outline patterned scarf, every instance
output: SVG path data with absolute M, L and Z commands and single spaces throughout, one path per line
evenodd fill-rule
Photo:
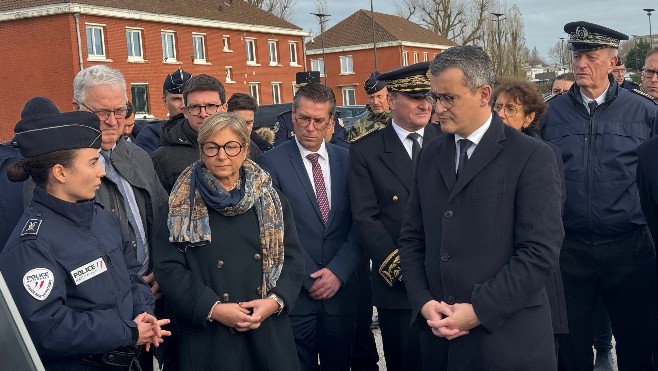
M 268 290 L 262 290 L 262 298 L 266 297 L 269 291 L 274 288 L 281 273 L 284 260 L 284 225 L 282 208 L 279 196 L 272 185 L 270 176 L 251 160 L 247 159 L 242 165 L 239 179 L 231 193 L 226 191 L 200 160 L 187 167 L 180 175 L 169 197 L 169 205 L 168 228 L 170 232 L 169 242 L 182 244 L 185 248 L 204 245 L 210 243 L 212 239 L 209 221 L 208 206 L 225 216 L 233 216 L 241 214 L 255 207 L 259 224 L 260 239 L 262 254 L 263 286 Z

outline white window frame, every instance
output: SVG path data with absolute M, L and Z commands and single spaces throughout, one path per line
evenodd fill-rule
M 198 64 L 207 64 L 206 55 L 205 33 L 192 33 L 193 58 L 193 63 Z M 198 44 L 198 40 L 202 41 L 201 42 L 200 49 L 199 51 Z
M 351 85 L 352 86 L 345 86 L 341 88 L 342 94 L 343 104 L 341 105 L 355 105 L 356 103 L 356 91 L 355 86 Z M 348 94 L 349 91 L 351 91 L 351 96 L 353 100 L 348 99 L 350 98 Z
M 427 58 L 429 57 L 428 52 L 423 52 L 423 56 L 424 62 L 426 62 L 430 59 Z
M 106 45 L 104 35 L 104 31 L 105 25 L 101 24 L 85 23 L 85 29 L 87 41 L 87 54 L 88 59 L 93 60 L 106 60 Z M 102 51 L 96 50 L 96 36 L 94 30 L 100 30 L 101 44 Z M 91 35 L 91 44 L 90 39 L 89 30 L 92 30 Z M 91 53 L 90 53 L 90 45 L 91 47 Z
M 418 52 L 414 52 L 413 55 L 414 64 L 419 62 L 418 56 Z
M 223 46 L 223 51 L 226 52 L 232 52 L 232 50 L 230 48 L 230 36 L 228 35 L 223 35 L 223 40 L 222 38 Z
M 134 100 L 134 95 L 133 88 L 136 87 L 144 87 L 145 89 L 145 100 L 146 110 L 144 111 L 138 111 L 137 108 L 138 108 L 134 101 L 132 102 L 134 109 L 134 114 L 149 115 L 150 115 L 149 93 L 149 84 L 147 83 L 131 83 L 130 85 L 130 89 L 131 95 Z
M 249 65 L 258 65 L 257 58 L 256 41 L 258 40 L 255 38 L 245 38 L 246 53 L 247 63 Z
M 325 76 L 325 70 L 324 63 L 323 59 L 319 58 L 321 59 L 311 59 L 311 70 L 314 71 L 318 71 L 320 72 L 320 76 L 323 77 Z
M 235 81 L 233 79 L 233 70 L 232 66 L 225 66 L 225 69 L 226 83 L 235 83 Z
M 278 50 L 278 41 L 276 40 L 268 40 L 269 65 L 271 66 L 275 66 L 279 65 Z
M 297 86 L 296 81 L 292 81 L 292 92 L 293 98 L 296 93 L 297 91 Z
M 289 42 L 289 48 L 290 66 L 299 66 L 299 63 L 297 49 L 297 42 Z
M 340 63 L 341 75 L 345 75 L 354 74 L 354 70 L 352 54 L 347 56 L 340 56 L 339 59 L 340 59 Z
M 282 98 L 281 93 L 282 93 L 281 88 L 281 83 L 279 82 L 273 82 L 271 83 L 272 87 L 272 104 L 279 104 L 282 102 Z
M 164 63 L 178 63 L 176 52 L 176 32 L 168 30 L 161 30 L 161 34 L 162 50 L 163 55 L 162 58 Z M 169 46 L 165 44 L 165 39 L 167 36 L 171 36 L 172 43 L 171 47 L 172 47 L 171 53 L 173 57 L 169 59 L 166 48 Z
M 408 52 L 407 51 L 403 51 L 402 58 L 402 66 L 408 66 L 409 64 L 408 56 Z
M 258 82 L 249 82 L 249 94 L 255 99 L 260 106 L 260 96 L 259 98 L 260 83 Z
M 143 36 L 143 29 L 140 28 L 126 27 L 126 38 L 128 53 L 128 61 L 140 61 L 138 62 L 144 61 Z M 139 49 L 140 55 L 136 55 L 135 50 L 135 46 L 133 34 L 139 34 Z M 130 43 L 127 41 L 130 40 Z M 131 56 L 130 54 L 134 54 Z

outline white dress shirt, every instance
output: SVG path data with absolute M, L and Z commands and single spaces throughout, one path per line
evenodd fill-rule
M 600 96 L 595 99 L 591 99 L 583 94 L 582 89 L 581 90 L 581 96 L 584 104 L 590 114 L 592 113 L 590 112 L 589 111 L 589 103 L 594 100 L 596 101 L 598 105 L 600 105 L 605 102 L 605 96 L 609 87 L 609 83 L 608 85 L 604 91 Z
M 312 169 L 312 163 L 306 156 L 312 153 L 316 153 L 318 154 L 318 162 L 321 168 L 324 180 L 329 206 L 331 209 L 331 180 L 328 153 L 324 140 L 317 152 L 312 152 L 302 146 L 295 136 L 295 140 L 300 152 L 305 169 L 317 198 L 317 191 L 315 185 Z
M 466 138 L 464 138 L 457 134 L 455 134 L 456 151 L 455 170 L 457 172 L 460 153 L 460 145 L 459 140 L 463 139 L 467 139 L 472 142 L 471 146 L 467 149 L 467 156 L 469 159 L 482 138 L 490 126 L 492 119 L 492 115 L 490 115 L 487 121 L 479 128 L 472 133 Z
M 413 140 L 407 137 L 411 132 L 407 131 L 398 125 L 392 120 L 391 121 L 393 128 L 400 139 L 410 158 L 412 158 L 412 154 Z M 422 149 L 423 143 L 423 136 L 425 127 L 424 127 L 414 132 L 419 134 L 421 137 L 417 139 Z

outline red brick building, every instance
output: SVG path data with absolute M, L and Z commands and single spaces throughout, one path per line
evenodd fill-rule
M 0 40 L 3 40 L 0 61 L 2 68 L 4 91 L 0 96 L 0 141 L 12 138 L 14 125 L 20 118 L 20 112 L 25 102 L 35 96 L 49 96 L 64 112 L 72 109 L 72 81 L 81 68 L 102 63 L 122 71 L 127 81 L 128 94 L 136 108 L 137 116 L 166 117 L 166 110 L 162 102 L 162 84 L 166 75 L 180 67 L 194 75 L 205 73 L 217 77 L 226 87 L 227 97 L 236 92 L 252 93 L 262 105 L 292 101 L 295 73 L 304 70 L 304 52 L 303 37 L 308 34 L 300 28 L 242 0 L 183 0 L 171 1 L 149 0 L 78 0 L 74 2 L 59 0 L 1 0 L 0 5 Z
M 370 11 L 360 10 L 329 29 L 306 44 L 306 62 L 309 70 L 320 71 L 324 83 L 326 71 L 326 84 L 333 89 L 339 105 L 358 104 L 367 104 L 367 97 L 362 84 L 368 79 L 375 67 L 373 41 L 373 18 Z M 374 12 L 374 20 L 377 62 L 377 69 L 382 73 L 403 66 L 424 61 L 430 61 L 440 52 L 457 44 L 401 17 Z M 323 42 L 326 64 L 323 63 Z

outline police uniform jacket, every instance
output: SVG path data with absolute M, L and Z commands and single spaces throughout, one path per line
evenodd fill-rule
M 283 208 L 285 253 L 283 268 L 276 286 L 272 291 L 281 297 L 286 305 L 280 315 L 274 314 L 265 320 L 258 329 L 241 332 L 217 322 L 209 322 L 207 318 L 215 302 L 230 303 L 244 302 L 261 298 L 262 287 L 262 253 L 259 234 L 258 219 L 254 208 L 234 216 L 225 216 L 209 207 L 209 223 L 212 234 L 212 243 L 202 246 L 185 248 L 168 242 L 169 234 L 165 220 L 160 223 L 157 235 L 159 241 L 154 252 L 154 272 L 168 303 L 173 310 L 180 337 L 180 370 L 299 370 L 299 365 L 294 340 L 288 315 L 293 308 L 301 286 L 304 263 L 291 209 L 285 197 L 279 194 Z
M 372 260 L 371 280 L 373 293 L 373 304 L 379 308 L 396 309 L 409 309 L 404 282 L 394 278 L 391 287 L 380 274 L 379 269 L 382 264 L 397 248 L 397 242 L 411 187 L 413 167 L 412 161 L 389 120 L 388 124 L 381 130 L 372 133 L 351 144 L 350 149 L 350 180 L 352 212 L 359 243 L 365 251 L 367 257 Z M 424 132 L 423 147 L 439 135 L 433 125 L 427 125 Z
M 638 192 L 636 184 L 636 166 L 637 162 L 636 147 L 656 134 L 657 111 L 656 102 L 637 93 L 622 88 L 610 78 L 610 85 L 603 103 L 598 106 L 590 116 L 583 102 L 579 87 L 575 83 L 568 92 L 555 97 L 549 103 L 549 109 L 540 122 L 541 135 L 544 140 L 559 147 L 562 154 L 566 187 L 566 198 L 563 220 L 566 233 L 587 242 L 603 242 L 621 238 L 646 224 L 638 199 Z
M 414 173 L 411 191 L 399 241 L 402 271 L 413 315 L 418 315 L 422 306 L 432 299 L 449 303 L 471 303 L 481 324 L 470 330 L 469 334 L 450 340 L 434 336 L 425 322 L 421 321 L 421 345 L 424 361 L 432 360 L 426 370 L 556 370 L 556 365 L 551 317 L 545 286 L 558 264 L 560 248 L 564 234 L 561 221 L 561 203 L 560 180 L 554 153 L 549 146 L 504 124 L 495 111 L 490 125 L 467 162 L 460 177 L 456 178 L 456 147 L 454 134 L 442 135 L 422 148 Z
M 137 344 L 137 338 L 134 333 L 137 326 L 133 319 L 142 312 L 153 313 L 154 300 L 149 288 L 138 274 L 139 262 L 134 258 L 133 248 L 117 217 L 94 202 L 70 203 L 53 197 L 38 186 L 30 206 L 25 211 L 0 256 L 0 268 L 38 352 L 48 369 L 48 363 L 93 354 L 100 354 Z
M 144 126 L 135 137 L 134 143 L 144 150 L 147 154 L 151 155 L 159 147 L 161 142 L 160 137 L 161 128 L 165 124 L 167 120 L 163 120 L 150 123 Z

